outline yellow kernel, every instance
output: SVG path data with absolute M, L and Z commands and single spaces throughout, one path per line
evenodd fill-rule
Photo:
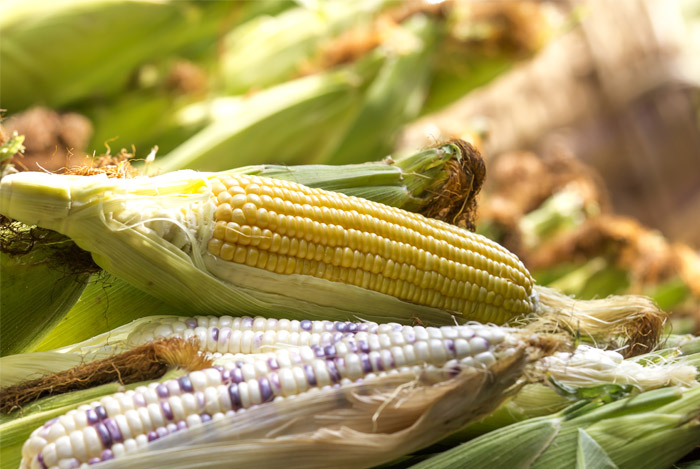
M 247 194 L 260 194 L 261 190 L 261 186 L 255 183 L 249 183 L 245 188 Z
M 209 240 L 208 245 L 208 252 L 209 252 L 213 255 L 221 257 L 220 256 L 220 251 L 223 244 L 224 243 L 220 240 L 222 239 L 213 238 Z
M 232 197 L 231 196 L 230 202 L 229 202 L 233 208 L 239 208 L 243 206 L 247 201 L 247 197 L 243 194 L 238 194 Z
M 279 254 L 286 255 L 289 251 L 290 245 L 290 241 L 289 237 L 285 236 L 281 238 L 281 244 L 279 250 L 278 249 Z
M 232 215 L 228 221 L 233 221 L 239 224 L 239 225 L 243 225 L 246 224 L 246 218 L 242 209 L 241 208 L 237 208 L 232 211 Z
M 265 266 L 266 270 L 271 271 L 275 271 L 277 266 L 278 261 L 278 257 L 277 254 L 271 253 L 268 258 Z
M 257 207 L 262 207 L 263 205 L 262 200 L 260 196 L 256 194 L 249 194 L 251 193 L 247 194 L 247 199 L 248 203 L 251 203 Z
M 241 226 L 240 231 L 238 234 L 238 243 L 242 245 L 249 245 L 252 240 L 252 229 L 249 225 Z
M 253 266 L 253 267 L 257 265 L 259 253 L 258 249 L 252 247 L 247 250 L 245 262 L 247 266 Z
M 215 220 L 220 221 L 218 220 L 227 221 L 231 221 L 232 217 L 232 208 L 230 204 L 224 203 L 225 204 L 220 204 L 217 208 L 215 212 Z
M 224 239 L 227 225 L 227 223 L 223 221 L 219 221 L 217 222 L 216 222 L 214 230 L 212 236 L 219 239 Z
M 239 263 L 245 263 L 246 259 L 247 252 L 247 248 L 240 246 L 239 246 L 235 248 L 235 252 L 233 256 L 233 258 L 234 262 Z
M 257 246 L 261 243 L 262 239 L 262 230 L 257 226 L 252 226 L 251 231 L 251 243 L 249 243 L 253 246 Z
M 234 258 L 235 246 L 228 243 L 223 243 L 222 248 L 221 246 L 220 257 L 226 261 L 230 261 Z
M 225 230 L 225 234 L 224 238 L 228 243 L 235 244 L 238 240 L 239 235 L 240 231 L 240 227 L 237 223 L 231 222 L 226 225 Z
M 269 224 L 269 214 L 267 210 L 263 208 L 259 208 L 256 215 L 257 225 L 261 228 L 266 228 Z
M 245 191 L 242 187 L 237 185 L 233 185 L 228 188 L 228 192 L 232 197 L 240 194 L 245 195 Z
M 219 203 L 219 204 L 224 203 L 230 203 L 231 199 L 232 199 L 231 195 L 226 191 L 222 191 L 217 195 L 217 199 Z
M 241 209 L 244 215 L 245 219 L 247 223 L 252 225 L 256 223 L 257 219 L 257 212 L 258 210 L 256 205 L 252 203 L 248 202 L 243 205 Z

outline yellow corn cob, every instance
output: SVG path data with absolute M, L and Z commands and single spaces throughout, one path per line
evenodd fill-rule
M 18 173 L 0 180 L 0 214 L 61 232 L 90 253 L 100 267 L 163 300 L 196 314 L 262 314 L 278 318 L 392 321 L 411 324 L 416 318 L 429 325 L 453 324 L 454 320 L 503 323 L 523 314 L 537 313 L 537 330 L 567 330 L 608 343 L 622 336 L 631 346 L 626 353 L 645 351 L 657 341 L 664 315 L 649 299 L 631 296 L 581 302 L 536 284 L 516 256 L 484 237 L 433 219 L 359 198 L 308 187 L 296 183 L 238 173 L 234 170 L 220 173 L 174 172 L 151 178 L 109 179 L 104 176 L 71 176 L 37 173 Z
M 215 228 L 207 246 L 208 252 L 226 261 L 264 269 L 281 274 L 300 274 L 353 285 L 393 296 L 409 302 L 462 313 L 465 317 L 485 319 L 501 323 L 510 318 L 533 310 L 532 292 L 533 280 L 520 261 L 512 254 L 497 244 L 481 236 L 442 222 L 366 200 L 304 186 L 296 183 L 253 176 L 232 176 L 214 179 L 212 186 Z

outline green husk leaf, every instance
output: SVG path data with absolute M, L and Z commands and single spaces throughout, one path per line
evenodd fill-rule
M 26 225 L 2 217 L 0 229 L 0 310 L 2 314 L 0 321 L 0 357 L 31 350 L 70 309 L 82 293 L 95 267 L 88 256 L 66 237 L 52 231 Z

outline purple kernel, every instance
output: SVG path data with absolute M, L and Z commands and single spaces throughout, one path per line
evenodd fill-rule
M 107 414 L 106 411 L 103 406 L 100 405 L 94 408 L 95 411 L 99 420 L 103 420 L 107 418 Z M 141 395 L 137 393 L 136 395 Z
M 344 335 L 343 333 L 339 332 L 338 332 L 333 335 L 332 344 L 339 342 L 343 339 Z
M 378 371 L 384 371 L 384 367 L 379 353 L 375 353 L 370 355 L 370 360 L 373 361 L 374 368 Z
M 157 433 L 153 431 L 151 431 L 147 433 L 147 436 L 148 442 L 154 441 L 158 439 L 159 438 Z
M 309 331 L 312 329 L 312 322 L 309 320 L 302 320 L 300 323 L 300 325 L 301 329 Z
M 261 347 L 264 335 L 265 334 L 261 331 L 257 331 L 254 335 L 253 342 L 253 349 L 258 349 Z
M 360 359 L 363 371 L 366 373 L 370 373 L 373 369 L 368 355 L 369 354 L 363 353 L 360 354 Z
M 347 341 L 346 344 L 351 353 L 356 353 L 358 352 L 358 348 L 356 343 L 353 339 L 353 341 Z
M 316 344 L 314 345 L 312 345 L 311 348 L 317 357 L 322 358 L 320 357 L 324 357 L 324 352 L 321 346 Z
M 381 353 L 382 360 L 384 369 L 391 369 L 395 367 L 395 364 L 394 359 L 391 353 L 387 350 L 383 350 Z
M 268 402 L 274 398 L 274 394 L 271 388 L 270 383 L 268 379 L 263 377 L 258 380 L 261 394 L 262 402 Z
M 346 328 L 346 332 L 353 333 L 357 332 L 358 330 L 358 325 L 355 323 L 351 323 L 348 323 Z
M 204 423 L 208 422 L 212 420 L 211 416 L 207 413 L 202 413 L 201 415 L 201 419 L 202 423 Z
M 169 391 L 167 387 L 163 384 L 159 384 L 156 388 L 157 395 L 161 398 L 167 398 L 169 395 Z
M 235 410 L 242 407 L 240 396 L 237 384 L 232 384 L 228 387 L 228 391 L 232 404 L 232 408 Z
M 197 319 L 193 318 L 188 318 L 185 322 L 185 324 L 188 328 L 193 329 L 194 329 L 198 326 L 198 322 Z
M 177 423 L 177 429 L 179 430 L 183 430 L 188 428 L 186 421 L 182 420 L 178 422 Z
M 229 370 L 225 370 L 221 373 L 222 377 L 222 383 L 224 384 L 229 383 L 232 379 L 231 371 Z
M 232 332 L 230 328 L 226 327 L 220 330 L 219 342 L 222 344 L 228 344 L 228 342 Z
M 221 373 L 223 373 L 225 369 L 224 367 L 220 365 L 215 365 L 217 366 L 212 367 Z
M 242 321 L 242 326 L 247 329 L 252 328 L 253 323 L 253 319 L 250 317 L 244 317 Z
M 86 411 L 87 419 L 88 422 L 91 426 L 99 421 L 97 414 L 94 410 L 95 409 L 90 409 Z
M 324 347 L 323 354 L 328 358 L 332 358 L 336 356 L 337 354 L 336 348 L 332 345 L 331 345 Z
M 334 362 L 329 360 L 326 363 L 331 381 L 335 383 L 339 383 L 341 378 L 337 368 Z
M 163 413 L 167 420 L 173 420 L 174 418 L 171 407 L 169 402 L 165 401 L 161 401 L 160 404 L 161 409 Z
M 372 334 L 376 334 L 378 330 L 379 325 L 375 323 L 371 323 L 368 328 L 368 332 Z
M 113 442 L 110 434 L 106 426 L 102 423 L 98 423 L 95 428 L 99 437 L 103 444 L 103 446 L 108 448 L 111 447 Z
M 217 327 L 213 327 L 211 330 L 211 336 L 214 342 L 217 342 L 218 340 L 219 334 L 219 330 Z
M 156 430 L 156 432 L 160 438 L 167 436 L 169 433 L 167 429 L 163 427 L 158 427 Z
M 276 359 L 275 358 L 271 358 L 267 361 L 269 369 L 274 370 L 275 370 L 279 369 L 279 365 Z
M 231 372 L 232 379 L 234 383 L 240 383 L 244 380 L 243 377 L 242 372 L 240 368 L 234 368 Z
M 461 371 L 461 369 L 459 366 L 455 365 L 455 366 L 450 367 L 448 371 L 448 376 L 451 378 L 453 378 L 459 375 Z
M 345 332 L 346 328 L 346 323 L 342 322 L 336 322 L 335 325 L 336 330 L 340 332 Z
M 236 367 L 240 368 L 244 366 L 245 363 L 243 361 L 239 360 L 235 362 Z
M 37 461 L 42 469 L 48 469 L 43 459 L 43 456 L 41 452 L 37 454 Z
M 334 360 L 334 361 L 336 365 L 339 369 L 344 369 L 345 367 L 345 360 L 343 357 L 339 357 Z
M 334 328 L 335 324 L 333 322 L 329 321 L 324 321 L 324 329 L 328 332 L 330 332 L 334 330 Z
M 305 364 L 304 367 L 304 371 L 308 382 L 310 386 L 315 386 L 318 384 L 317 383 L 314 371 L 311 365 Z
M 94 457 L 96 458 L 91 458 L 88 460 L 88 464 L 91 465 L 97 464 L 103 461 L 99 458 Z
M 193 387 L 190 378 L 187 376 L 182 376 L 177 380 L 181 390 L 184 392 L 190 393 L 193 392 Z
M 367 341 L 363 340 L 359 340 L 358 343 L 359 347 L 361 352 L 365 353 L 369 353 L 370 351 L 369 345 L 368 345 Z
M 48 428 L 58 421 L 58 417 L 56 417 L 51 419 L 44 424 L 43 428 Z M 91 408 L 88 412 L 92 411 L 92 409 Z
M 454 356 L 458 355 L 457 354 L 454 342 L 452 339 L 446 339 L 445 342 L 446 346 L 450 353 Z
M 104 461 L 114 459 L 114 455 L 111 449 L 106 449 L 102 451 L 101 456 L 101 460 Z
M 179 430 L 176 424 L 172 423 L 168 423 L 166 426 L 167 431 L 170 433 L 174 433 L 178 431 Z
M 194 393 L 196 400 L 199 406 L 199 407 L 203 409 L 205 406 L 205 400 L 204 393 L 200 391 Z
M 139 394 L 138 392 L 133 395 L 133 399 L 136 405 L 140 407 L 144 407 L 147 405 L 144 397 L 140 392 Z M 99 413 L 98 416 L 99 418 Z
M 358 331 L 360 331 L 367 332 L 369 328 L 368 324 L 366 323 L 362 323 L 358 325 Z
M 279 391 L 281 391 L 281 385 L 278 374 L 273 372 L 274 373 L 270 373 L 270 380 L 272 384 L 273 387 Z
M 123 442 L 123 436 L 116 422 L 112 419 L 109 418 L 104 421 L 105 426 L 109 432 L 111 439 L 115 442 Z

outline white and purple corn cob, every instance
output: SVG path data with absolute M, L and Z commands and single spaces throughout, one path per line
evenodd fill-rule
M 437 363 L 446 355 L 473 355 L 477 361 L 488 362 L 490 355 L 478 356 L 488 350 L 489 342 L 496 344 L 501 342 L 506 334 L 504 329 L 474 323 L 464 326 L 425 327 L 400 325 L 396 323 L 380 324 L 369 322 L 352 322 L 270 319 L 259 317 L 199 316 L 192 318 L 170 317 L 158 319 L 140 326 L 127 338 L 127 346 L 134 347 L 161 338 L 181 337 L 187 340 L 196 339 L 201 351 L 218 358 L 230 354 L 255 354 L 306 346 L 311 348 L 319 357 L 331 352 L 342 356 L 348 353 L 395 353 L 398 364 L 402 362 L 401 348 L 407 345 L 414 346 L 420 360 L 426 363 L 436 363 L 431 357 L 437 357 Z M 411 350 L 405 352 L 410 359 Z
M 206 333 L 212 349 L 226 351 L 217 357 L 217 366 L 175 379 L 140 387 L 135 390 L 117 393 L 53 419 L 32 433 L 23 448 L 22 468 L 77 468 L 116 458 L 170 434 L 198 426 L 207 421 L 232 418 L 235 414 L 251 407 L 292 397 L 311 390 L 362 382 L 368 383 L 387 374 L 407 372 L 417 374 L 432 370 L 438 370 L 448 378 L 458 375 L 462 369 L 470 367 L 488 368 L 521 341 L 508 330 L 494 326 L 471 325 L 428 328 L 388 324 L 297 321 L 294 327 L 314 338 L 310 345 L 289 345 L 263 352 L 265 333 L 279 330 L 262 326 L 281 324 L 258 318 L 237 318 L 227 327 L 229 318 L 218 318 L 213 324 L 211 318 L 173 320 L 169 326 L 172 331 L 194 331 L 206 322 Z M 221 342 L 222 330 L 232 329 L 235 320 L 238 325 L 251 325 L 249 331 L 262 336 L 250 350 L 254 354 L 230 353 L 227 342 Z M 262 329 L 253 331 L 256 322 Z

